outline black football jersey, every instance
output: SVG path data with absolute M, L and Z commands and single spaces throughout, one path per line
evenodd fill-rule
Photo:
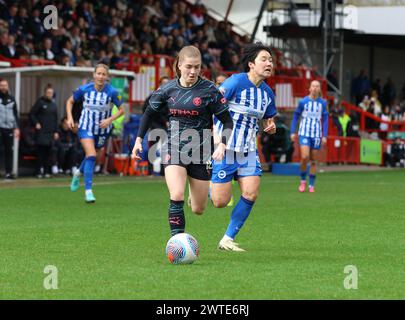
M 192 157 L 192 163 L 206 163 L 210 158 L 213 148 L 211 131 L 213 122 L 213 115 L 217 115 L 223 112 L 229 112 L 226 100 L 218 90 L 213 82 L 200 78 L 192 87 L 184 87 L 180 85 L 179 80 L 176 78 L 163 85 L 150 96 L 148 110 L 155 112 L 168 113 L 169 124 L 165 146 L 170 156 L 177 156 L 188 158 Z

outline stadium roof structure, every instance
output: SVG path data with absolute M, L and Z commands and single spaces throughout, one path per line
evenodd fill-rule
M 393 49 L 405 49 L 405 36 L 400 35 L 378 34 L 373 34 L 360 32 L 350 29 L 340 29 L 344 34 L 344 42 L 346 43 L 374 47 L 381 47 Z M 282 25 L 268 26 L 264 26 L 263 30 L 273 37 L 284 38 L 316 38 L 320 39 L 322 35 L 322 31 L 320 28 L 311 26 L 301 26 L 291 23 L 287 23 Z
M 94 67 L 75 67 L 56 65 L 48 65 L 46 66 L 32 66 L 8 68 L 0 69 L 0 78 L 4 77 L 9 78 L 15 78 L 14 87 L 14 93 L 18 110 L 20 113 L 22 92 L 22 77 L 39 77 L 43 78 L 50 77 L 59 77 L 69 85 L 68 78 L 86 78 L 94 72 Z M 124 77 L 130 80 L 134 80 L 136 76 L 134 72 L 128 71 L 109 69 L 109 75 L 116 77 Z M 17 138 L 14 138 L 13 165 L 13 173 L 17 178 L 18 172 L 18 162 L 19 142 Z M 63 100 L 61 94 L 59 98 Z M 34 82 L 33 86 L 35 86 Z M 71 93 L 71 91 L 67 90 Z

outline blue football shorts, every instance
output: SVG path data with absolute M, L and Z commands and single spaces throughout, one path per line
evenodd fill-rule
M 237 152 L 230 150 L 226 150 L 224 158 L 220 161 L 213 160 L 212 165 L 212 179 L 211 179 L 213 183 L 225 183 L 230 181 L 233 179 L 237 180 L 239 177 L 254 176 L 262 176 L 262 171 L 259 157 L 257 151 L 254 151 L 245 153 L 241 152 Z
M 108 133 L 100 135 L 96 135 L 90 131 L 82 130 L 84 129 L 79 129 L 78 131 L 78 135 L 79 139 L 92 139 L 94 140 L 95 148 L 98 149 L 102 148 L 105 144 L 107 140 L 110 135 L 110 133 Z
M 302 136 L 299 136 L 299 142 L 300 146 L 307 146 L 311 148 L 309 149 L 319 150 L 321 147 L 322 138 L 320 137 L 314 138 Z

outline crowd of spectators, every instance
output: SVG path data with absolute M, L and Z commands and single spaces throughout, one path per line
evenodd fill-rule
M 1 0 L 0 5 L 0 54 L 6 58 L 27 59 L 41 59 L 53 61 L 60 65 L 77 66 L 92 66 L 96 62 L 104 63 L 113 68 L 119 63 L 127 61 L 129 53 L 175 55 L 183 45 L 194 45 L 201 49 L 204 67 L 214 72 L 227 71 L 239 71 L 239 59 L 243 45 L 249 41 L 248 37 L 242 37 L 232 31 L 232 25 L 228 22 L 216 20 L 209 16 L 205 7 L 198 0 L 193 6 L 186 1 L 166 0 L 78 0 L 54 1 L 42 0 L 36 1 L 29 0 L 15 1 Z M 56 6 L 58 14 L 58 28 L 47 30 L 43 23 L 46 16 L 43 12 L 44 7 L 50 4 Z M 143 62 L 148 62 L 147 57 Z
M 380 78 L 372 82 L 369 79 L 365 70 L 361 70 L 358 76 L 353 79 L 351 87 L 351 98 L 353 103 L 354 103 L 362 109 L 386 121 L 405 121 L 405 82 L 399 92 L 397 92 L 395 84 L 390 77 L 387 78 L 385 83 L 383 85 Z M 378 129 L 382 131 L 387 131 L 388 125 L 372 119 L 368 118 L 366 122 L 366 129 Z

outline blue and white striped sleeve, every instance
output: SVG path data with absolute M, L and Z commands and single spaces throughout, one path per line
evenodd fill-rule
M 291 133 L 294 134 L 295 134 L 296 130 L 296 127 L 299 119 L 302 113 L 303 109 L 303 102 L 301 99 L 294 113 L 291 125 Z
M 79 101 L 83 98 L 84 94 L 83 86 L 78 87 L 74 92 L 73 90 L 73 98 L 75 102 Z
M 263 119 L 273 118 L 277 113 L 277 111 L 275 103 L 275 96 L 273 92 L 271 91 L 269 91 L 269 96 L 271 100 L 269 104 L 266 109 L 265 113 L 263 117 Z
M 237 86 L 239 84 L 237 79 L 235 75 L 232 75 L 232 76 L 228 78 L 223 82 L 219 88 L 219 90 L 226 99 L 228 100 L 232 99 L 235 94 Z
M 323 103 L 322 121 L 323 137 L 327 137 L 328 135 L 328 115 L 327 104 L 325 100 Z

